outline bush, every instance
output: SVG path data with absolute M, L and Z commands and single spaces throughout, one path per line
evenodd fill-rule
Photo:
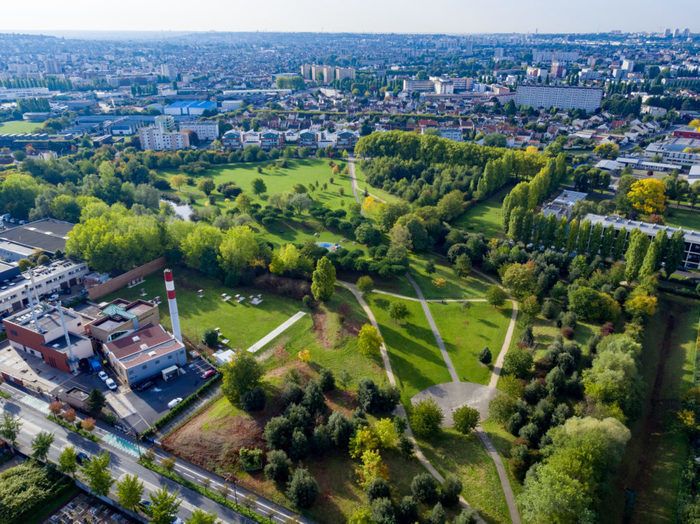
M 272 449 L 281 449 L 289 446 L 293 429 L 291 422 L 285 416 L 278 416 L 270 419 L 265 426 L 263 434 L 268 447 Z
M 292 404 L 296 404 L 300 403 L 303 399 L 304 393 L 301 387 L 297 384 L 293 382 L 286 382 L 282 390 L 280 398 L 284 408 Z
M 370 501 L 381 498 L 390 498 L 390 489 L 388 484 L 385 479 L 378 477 L 371 480 L 366 487 L 365 491 L 368 499 Z
M 565 313 L 561 317 L 561 322 L 562 326 L 569 327 L 575 330 L 577 323 L 577 317 L 576 313 L 570 311 Z
M 455 517 L 454 524 L 477 524 L 477 513 L 473 508 L 469 508 L 467 509 L 463 509 L 460 514 Z
M 305 468 L 297 468 L 288 484 L 286 493 L 288 497 L 297 507 L 305 509 L 311 507 L 317 498 L 319 489 L 316 481 L 310 473 Z
M 331 370 L 326 369 L 322 369 L 319 376 L 318 381 L 320 387 L 323 392 L 327 392 L 331 391 L 335 389 L 335 378 Z
M 265 477 L 277 483 L 283 483 L 287 482 L 292 465 L 291 461 L 283 450 L 272 450 L 267 453 L 267 463 L 264 469 Z
M 454 428 L 462 434 L 468 434 L 478 425 L 480 416 L 478 410 L 466 405 L 455 410 L 453 414 Z
M 358 391 L 357 395 L 358 403 L 361 409 L 370 414 L 377 414 L 392 412 L 401 397 L 395 388 L 381 389 L 370 379 L 362 379 L 358 385 Z
M 444 416 L 438 404 L 432 399 L 425 399 L 420 401 L 413 406 L 410 418 L 413 431 L 419 436 L 426 437 L 431 435 L 439 431 Z
M 386 498 L 379 498 L 372 501 L 371 508 L 371 522 L 374 524 L 396 524 L 396 519 L 393 506 L 390 499 Z
M 354 429 L 351 422 L 339 412 L 333 412 L 329 418 L 327 425 L 331 440 L 335 446 L 341 449 L 347 449 L 349 441 Z
M 428 524 L 445 524 L 447 519 L 446 513 L 441 503 L 439 501 L 433 508 L 429 515 L 427 520 Z
M 412 524 L 418 520 L 418 506 L 416 500 L 411 496 L 404 496 L 397 505 L 395 512 L 397 520 L 399 524 Z
M 542 308 L 542 313 L 544 317 L 550 320 L 556 318 L 559 313 L 559 308 L 556 303 L 552 300 L 548 300 L 550 299 L 544 301 Z
M 202 341 L 207 347 L 212 348 L 216 347 L 218 343 L 219 333 L 213 329 L 208 329 L 203 333 Z
M 504 363 L 503 370 L 506 374 L 510 374 L 522 379 L 528 378 L 533 362 L 532 355 L 527 350 L 521 349 L 513 349 L 507 353 L 504 359 Z
M 365 275 L 358 278 L 356 285 L 359 290 L 364 294 L 371 292 L 374 287 L 374 280 L 370 277 Z
M 441 502 L 448 506 L 453 506 L 457 504 L 463 487 L 461 480 L 454 475 L 448 475 L 443 483 L 441 491 Z
M 420 473 L 413 478 L 411 484 L 411 492 L 417 501 L 427 504 L 433 504 L 437 502 L 439 493 L 437 481 L 428 473 Z
M 239 457 L 241 465 L 244 470 L 249 472 L 262 470 L 263 466 L 263 450 L 259 448 L 241 448 L 239 451 Z
M 241 398 L 241 401 L 243 409 L 250 412 L 263 410 L 266 402 L 266 395 L 264 390 L 262 387 L 258 386 L 244 393 Z
M 568 326 L 565 326 L 561 328 L 561 333 L 564 338 L 568 340 L 572 340 L 574 337 L 574 333 L 575 335 L 574 329 Z
M 496 285 L 490 285 L 486 292 L 486 298 L 489 304 L 498 307 L 502 306 L 507 298 L 507 294 L 500 286 Z
M 480 353 L 479 356 L 479 361 L 483 364 L 487 365 L 491 363 L 492 359 L 492 354 L 489 348 L 488 347 L 484 347 Z

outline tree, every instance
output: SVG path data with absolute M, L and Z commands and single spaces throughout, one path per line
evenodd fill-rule
M 44 463 L 46 461 L 50 448 L 54 441 L 54 434 L 47 432 L 39 432 L 32 441 L 32 454 L 33 458 Z
M 208 329 L 203 333 L 202 341 L 210 348 L 216 347 L 219 338 L 219 334 L 216 330 L 212 329 Z
M 500 286 L 496 285 L 492 285 L 487 288 L 486 294 L 486 298 L 489 303 L 490 304 L 496 307 L 502 306 L 507 298 L 507 294 Z
M 536 295 L 531 295 L 524 298 L 521 305 L 522 310 L 525 315 L 531 319 L 532 319 L 538 315 L 541 309 L 541 308 Z
M 381 336 L 376 328 L 370 324 L 364 324 L 358 334 L 358 349 L 360 353 L 367 357 L 371 357 L 378 355 L 382 341 Z
M 77 457 L 77 452 L 73 446 L 68 446 L 63 449 L 59 456 L 58 461 L 58 467 L 60 471 L 73 477 L 78 468 Z
M 286 453 L 282 450 L 272 450 L 267 453 L 267 463 L 264 468 L 265 477 L 278 483 L 286 483 L 288 479 L 292 467 L 292 463 L 289 459 Z
M 364 294 L 371 292 L 374 287 L 374 280 L 370 277 L 365 275 L 358 278 L 356 285 L 359 290 Z
M 6 176 L 0 186 L 0 209 L 18 219 L 26 219 L 30 211 L 34 206 L 37 197 L 41 191 L 41 186 L 31 175 L 14 173 Z
M 18 418 L 6 412 L 3 415 L 2 421 L 0 424 L 0 436 L 13 448 L 15 448 L 17 439 L 22 426 L 22 421 Z
M 90 489 L 98 496 L 108 496 L 111 486 L 115 482 L 109 470 L 110 456 L 106 451 L 94 456 L 85 463 L 82 467 L 82 472 Z
M 664 265 L 664 272 L 667 278 L 680 267 L 683 261 L 685 249 L 684 231 L 675 231 L 669 241 L 665 254 Z
M 103 393 L 99 389 L 93 388 L 90 393 L 87 400 L 87 404 L 88 410 L 92 413 L 99 413 L 105 405 L 106 401 Z
M 411 492 L 417 501 L 427 504 L 433 504 L 438 501 L 439 491 L 439 487 L 437 481 L 428 473 L 419 473 L 411 480 Z
M 602 158 L 609 159 L 613 159 L 618 157 L 620 149 L 616 143 L 612 142 L 603 142 L 594 148 L 593 152 Z
M 419 436 L 426 437 L 433 435 L 439 431 L 443 418 L 443 412 L 433 398 L 428 398 L 418 402 L 413 406 L 410 417 L 412 430 Z
M 246 269 L 252 266 L 255 261 L 261 258 L 262 252 L 255 233 L 249 226 L 238 226 L 229 229 L 224 235 L 219 248 L 219 264 L 229 280 L 232 284 L 236 283 Z
M 665 212 L 666 204 L 665 185 L 662 181 L 654 178 L 647 178 L 635 181 L 626 196 L 634 209 L 644 214 L 662 214 Z
M 150 524 L 172 524 L 177 515 L 181 502 L 178 498 L 176 493 L 170 493 L 167 488 L 163 487 L 150 494 L 151 504 L 149 508 Z
M 297 507 L 305 509 L 311 507 L 315 501 L 319 490 L 317 482 L 309 472 L 303 468 L 297 468 L 289 482 L 286 493 L 289 498 Z
M 453 506 L 457 504 L 463 487 L 461 480 L 456 476 L 450 473 L 445 479 L 441 488 L 441 501 L 448 506 Z
M 330 299 L 333 296 L 336 279 L 336 272 L 335 268 L 329 259 L 324 256 L 318 262 L 315 270 L 312 275 L 312 283 L 311 290 L 315 299 L 324 302 Z
M 468 434 L 479 424 L 479 411 L 469 406 L 465 405 L 455 410 L 453 414 L 454 428 L 462 434 Z
M 252 189 L 254 194 L 256 195 L 260 195 L 266 193 L 267 189 L 267 187 L 263 179 L 259 177 L 255 178 L 252 182 Z
M 371 518 L 370 522 L 374 524 L 391 524 L 396 523 L 396 519 L 394 509 L 391 500 L 387 497 L 378 497 L 380 498 L 371 499 Z
M 529 351 L 522 349 L 512 349 L 505 355 L 503 369 L 504 373 L 513 375 L 519 378 L 523 379 L 528 377 L 533 364 L 533 357 Z
M 216 524 L 219 522 L 218 518 L 215 514 L 206 512 L 198 508 L 191 513 L 190 518 L 186 520 L 186 524 Z
M 171 177 L 170 182 L 170 186 L 179 191 L 187 182 L 187 176 L 180 174 L 178 174 Z
M 216 185 L 213 179 L 207 177 L 200 180 L 197 185 L 198 189 L 203 192 L 207 197 L 213 192 L 216 187 Z
M 457 257 L 454 262 L 454 269 L 456 273 L 459 277 L 466 278 L 471 272 L 472 268 L 472 264 L 471 260 L 468 255 L 462 254 Z
M 145 487 L 136 475 L 126 474 L 116 485 L 117 498 L 120 504 L 128 510 L 135 511 L 138 507 Z
M 254 356 L 247 352 L 242 352 L 231 361 L 226 364 L 221 368 L 223 380 L 222 381 L 222 390 L 224 394 L 231 403 L 235 405 L 240 403 L 243 396 L 259 386 L 264 371 Z
M 220 245 L 222 241 L 223 235 L 219 228 L 204 222 L 198 222 L 189 232 L 180 243 L 180 247 L 186 265 L 207 275 L 215 277 L 220 275 L 220 269 L 217 257 Z
M 534 262 L 530 261 L 524 264 L 518 263 L 513 263 L 506 267 L 502 277 L 503 284 L 510 289 L 513 294 L 518 298 L 522 299 L 535 293 L 537 284 L 536 273 L 536 268 Z
M 491 363 L 492 359 L 492 354 L 489 348 L 488 347 L 484 347 L 480 353 L 479 356 L 479 361 L 483 364 L 487 365 Z
M 395 321 L 400 323 L 404 320 L 410 316 L 410 312 L 407 306 L 402 302 L 392 302 L 389 308 L 389 315 L 391 319 Z

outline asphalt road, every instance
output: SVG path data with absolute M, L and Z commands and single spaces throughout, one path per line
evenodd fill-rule
M 110 455 L 110 469 L 114 478 L 118 479 L 128 473 L 138 476 L 144 485 L 144 497 L 161 487 L 165 487 L 171 492 L 177 492 L 182 501 L 179 515 L 184 521 L 198 508 L 217 515 L 223 523 L 250 523 L 250 519 L 138 464 L 139 449 L 136 444 L 123 437 L 101 429 L 96 430 L 103 440 L 97 443 L 89 440 L 50 421 L 42 411 L 41 402 L 36 399 L 28 403 L 27 394 L 4 384 L 1 389 L 12 395 L 12 399 L 0 399 L 3 412 L 10 413 L 21 418 L 22 426 L 18 440 L 19 449 L 27 454 L 31 454 L 31 443 L 36 434 L 42 431 L 52 432 L 55 438 L 49 454 L 49 460 L 56 462 L 61 451 L 67 446 L 71 445 L 90 454 L 96 454 L 106 450 Z M 271 521 L 280 523 L 293 522 L 306 523 L 310 521 L 249 491 L 239 487 L 234 490 L 229 483 L 231 500 L 237 498 L 239 503 L 246 497 L 252 501 L 252 508 L 258 513 Z M 216 490 L 223 485 L 219 477 L 192 465 L 176 462 L 175 470 L 183 477 L 193 482 L 202 483 L 207 478 L 211 489 Z M 155 449 L 157 457 L 162 458 L 168 455 Z

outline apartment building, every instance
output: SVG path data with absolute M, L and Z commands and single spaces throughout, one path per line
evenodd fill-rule
M 139 137 L 142 150 L 170 151 L 188 148 L 190 146 L 189 135 L 186 131 L 178 131 L 174 132 L 166 131 L 159 127 L 153 126 L 143 127 L 139 129 Z
M 526 85 L 518 85 L 515 100 L 518 105 L 526 106 L 536 108 L 543 108 L 548 109 L 554 107 L 565 110 L 574 109 L 581 109 L 591 113 L 600 108 L 604 90 L 597 88 L 558 86 Z
M 200 141 L 212 141 L 219 138 L 219 123 L 216 121 L 196 121 L 192 122 L 186 122 L 180 123 L 179 127 L 180 131 L 188 131 L 194 133 Z

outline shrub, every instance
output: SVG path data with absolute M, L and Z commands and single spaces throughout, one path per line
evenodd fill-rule
M 556 303 L 552 300 L 548 300 L 550 299 L 544 301 L 542 308 L 542 313 L 544 317 L 550 320 L 556 318 L 559 313 L 559 308 Z
M 290 444 L 293 427 L 289 420 L 283 416 L 278 416 L 270 419 L 264 428 L 263 435 L 269 448 L 276 449 L 286 448 Z
M 445 524 L 446 520 L 447 520 L 447 516 L 443 507 L 439 501 L 433 508 L 428 517 L 428 524 Z
M 96 423 L 95 419 L 90 417 L 83 419 L 80 424 L 81 428 L 86 431 L 90 432 L 94 430 Z
M 266 396 L 264 389 L 262 387 L 258 386 L 246 392 L 241 397 L 242 408 L 247 411 L 259 411 L 265 408 Z
M 310 473 L 305 468 L 297 468 L 288 484 L 286 493 L 288 497 L 297 507 L 305 509 L 311 507 L 317 498 L 319 489 L 316 481 Z
M 462 434 L 468 434 L 479 424 L 479 411 L 469 406 L 465 405 L 455 410 L 453 414 L 454 428 Z
M 477 520 L 477 513 L 473 508 L 468 508 L 462 510 L 458 516 L 454 518 L 454 524 L 476 524 Z
M 318 381 L 320 387 L 323 392 L 327 392 L 331 391 L 335 389 L 335 378 L 331 370 L 325 369 L 321 370 Z
M 294 460 L 299 460 L 305 458 L 309 452 L 309 444 L 308 439 L 302 429 L 298 428 L 293 430 L 289 451 L 289 455 Z
M 286 382 L 282 390 L 281 394 L 280 399 L 284 407 L 294 404 L 300 403 L 303 399 L 304 393 L 301 387 L 297 384 L 293 382 Z
M 565 313 L 561 317 L 561 322 L 562 326 L 571 327 L 569 328 L 575 329 L 577 322 L 577 317 L 576 313 L 570 311 Z
M 273 450 L 267 453 L 267 463 L 264 468 L 265 477 L 278 483 L 282 483 L 287 482 L 292 465 L 291 461 L 283 450 Z
M 329 418 L 327 425 L 331 440 L 335 446 L 341 449 L 346 449 L 354 428 L 351 422 L 339 412 L 333 412 Z
M 527 351 L 523 349 L 513 349 L 506 354 L 504 361 L 503 371 L 507 374 L 511 374 L 519 378 L 523 379 L 528 377 L 533 363 L 532 355 Z
M 427 504 L 433 504 L 437 502 L 439 493 L 437 481 L 428 473 L 420 473 L 412 479 L 411 486 L 411 492 L 417 501 Z
M 492 359 L 492 354 L 489 348 L 488 347 L 484 347 L 480 353 L 479 356 L 479 361 L 484 364 L 487 365 L 491 363 Z
M 244 448 L 239 449 L 239 457 L 241 465 L 245 471 L 258 471 L 262 469 L 263 465 L 263 450 L 258 448 Z
M 575 334 L 574 329 L 568 326 L 565 326 L 561 328 L 561 332 L 562 336 L 568 340 L 572 340 Z
M 399 524 L 412 524 L 418 520 L 418 506 L 416 500 L 411 496 L 404 496 L 398 503 L 395 511 L 397 520 Z
M 486 298 L 489 304 L 498 307 L 502 306 L 507 298 L 507 294 L 500 286 L 496 285 L 490 285 L 486 292 Z
M 426 437 L 439 431 L 444 416 L 438 404 L 432 399 L 424 399 L 414 405 L 412 411 L 410 418 L 413 430 L 418 436 Z
M 463 487 L 461 480 L 454 475 L 448 475 L 443 483 L 441 490 L 441 502 L 448 506 L 453 506 L 457 504 Z
M 372 501 L 371 506 L 371 522 L 374 524 L 394 524 L 396 521 L 394 510 L 390 499 L 386 498 L 379 498 Z
M 389 486 L 386 480 L 380 477 L 376 477 L 370 481 L 367 485 L 365 490 L 368 500 L 372 501 L 376 499 L 383 498 L 390 499 L 390 491 Z
M 209 348 L 213 348 L 217 346 L 219 336 L 218 332 L 213 329 L 209 329 L 204 332 L 202 339 L 203 343 Z
M 359 290 L 364 294 L 371 292 L 374 287 L 374 280 L 370 277 L 365 275 L 358 278 L 356 285 Z

